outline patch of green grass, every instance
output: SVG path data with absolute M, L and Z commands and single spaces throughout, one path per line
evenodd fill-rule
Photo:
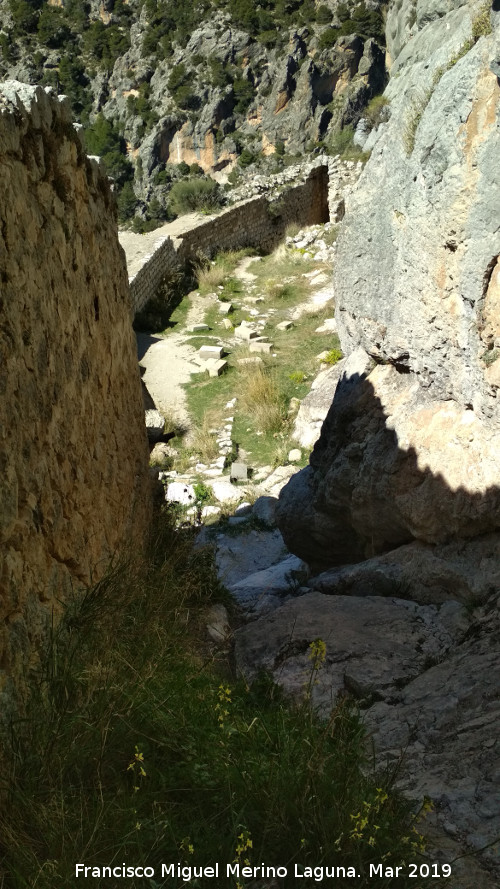
M 472 37 L 475 43 L 481 36 L 487 36 L 492 33 L 491 18 L 491 4 L 490 0 L 487 0 L 482 6 L 478 12 L 472 23 Z
M 171 313 L 168 320 L 168 325 L 162 333 L 167 334 L 170 330 L 181 329 L 185 326 L 187 317 L 191 303 L 191 296 L 188 294 L 181 299 L 181 300 Z
M 332 366 L 336 364 L 343 358 L 343 354 L 340 348 L 335 348 L 330 350 L 324 360 L 324 364 L 325 363 Z
M 204 648 L 202 630 L 207 604 L 226 599 L 207 551 L 193 552 L 191 532 L 175 530 L 167 509 L 156 523 L 156 538 L 143 561 L 139 557 L 116 569 L 69 607 L 53 637 L 25 718 L 14 725 L 3 763 L 11 769 L 6 787 L 10 804 L 0 819 L 0 851 L 4 885 L 10 889 L 76 887 L 75 862 L 96 866 L 147 865 L 155 870 L 151 886 L 181 888 L 186 879 L 160 877 L 163 861 L 204 867 L 220 861 L 222 873 L 216 885 L 235 889 L 235 878 L 226 878 L 227 862 L 285 864 L 290 875 L 283 880 L 284 889 L 295 886 L 294 864 L 355 867 L 359 889 L 371 887 L 370 862 L 413 860 L 421 848 L 420 827 L 410 804 L 393 792 L 389 776 L 375 774 L 366 759 L 364 732 L 354 706 L 344 700 L 335 704 L 328 718 L 320 721 L 310 702 L 311 690 L 329 652 L 322 640 L 307 640 L 302 692 L 295 703 L 286 701 L 278 688 L 264 675 L 250 685 L 233 677 L 224 658 L 217 663 Z M 380 889 L 424 889 L 425 880 L 379 879 Z M 95 876 L 91 884 L 99 889 L 116 885 L 121 881 Z M 131 877 L 126 884 L 133 889 L 146 885 L 142 877 Z M 212 884 L 208 878 L 197 883 L 203 889 Z M 306 888 L 317 884 L 305 879 Z
M 375 95 L 369 102 L 363 112 L 363 116 L 368 122 L 370 129 L 375 129 L 385 118 L 389 104 L 389 100 L 383 95 Z

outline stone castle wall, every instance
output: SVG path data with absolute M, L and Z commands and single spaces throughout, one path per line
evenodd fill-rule
M 29 680 L 29 672 L 69 593 L 98 579 L 133 529 L 139 536 L 146 529 L 148 514 L 148 452 L 124 255 L 117 239 L 114 201 L 106 177 L 96 162 L 87 158 L 72 123 L 67 102 L 48 95 L 43 89 L 10 81 L 0 86 L 0 392 L 0 704 L 4 717 Z
M 244 247 L 254 247 L 270 252 L 284 237 L 287 226 L 294 223 L 304 226 L 329 221 L 328 192 L 328 166 L 314 167 L 303 183 L 285 189 L 279 196 L 272 199 L 262 196 L 249 199 L 229 208 L 215 217 L 191 228 L 174 241 L 169 238 L 159 239 L 151 255 L 146 258 L 144 264 L 130 282 L 132 301 L 135 312 L 140 311 L 154 294 L 163 276 L 199 253 L 211 255 L 216 252 Z

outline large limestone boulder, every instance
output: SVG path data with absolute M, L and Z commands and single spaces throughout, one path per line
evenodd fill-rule
M 296 554 L 317 565 L 332 565 L 358 561 L 415 539 L 429 543 L 443 542 L 456 537 L 465 538 L 488 532 L 500 527 L 500 473 L 498 462 L 500 447 L 500 430 L 471 409 L 451 400 L 433 400 L 415 375 L 401 373 L 390 365 L 378 365 L 367 377 L 356 374 L 341 377 L 333 402 L 307 469 L 293 477 L 281 493 L 277 511 L 277 519 L 287 545 Z

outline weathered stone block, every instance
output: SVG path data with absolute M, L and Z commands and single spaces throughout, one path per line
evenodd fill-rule
M 252 352 L 260 352 L 266 354 L 270 354 L 273 348 L 273 344 L 268 342 L 256 341 L 251 341 L 248 349 Z
M 201 360 L 206 361 L 213 359 L 217 360 L 222 358 L 223 352 L 223 346 L 212 346 L 204 345 L 198 350 L 198 354 Z
M 248 480 L 248 466 L 241 462 L 235 462 L 231 464 L 230 474 L 230 478 L 236 480 Z
M 227 361 L 223 359 L 213 360 L 208 361 L 206 367 L 209 372 L 209 376 L 213 378 L 220 376 L 228 367 Z
M 247 341 L 254 339 L 258 336 L 258 333 L 253 329 L 245 325 L 241 325 L 235 328 L 234 333 L 236 338 Z

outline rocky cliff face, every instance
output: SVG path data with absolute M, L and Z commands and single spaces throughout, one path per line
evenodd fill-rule
M 385 94 L 390 103 L 390 121 L 380 126 L 371 157 L 350 200 L 339 240 L 334 280 L 338 329 L 344 353 L 353 355 L 345 367 L 309 468 L 290 482 L 279 503 L 280 524 L 291 549 L 319 566 L 355 562 L 416 539 L 431 544 L 479 535 L 500 527 L 500 500 L 498 400 L 500 396 L 499 257 L 498 205 L 500 197 L 499 154 L 499 13 L 485 4 L 458 3 L 450 12 L 446 3 L 396 3 L 388 15 L 388 46 L 392 57 L 391 80 Z
M 160 0 L 112 0 L 77 3 L 72 0 L 35 0 L 28 6 L 20 0 L 9 0 L 0 7 L 0 75 L 32 83 L 50 84 L 70 96 L 74 111 L 88 129 L 101 113 L 114 129 L 105 138 L 92 136 L 95 153 L 105 154 L 119 188 L 133 176 L 135 196 L 127 184 L 128 208 L 139 198 L 142 209 L 154 199 L 157 213 L 166 212 L 169 185 L 178 178 L 178 164 L 198 165 L 205 172 L 225 178 L 241 157 L 240 172 L 253 162 L 264 163 L 269 155 L 288 156 L 312 150 L 346 124 L 356 124 L 366 103 L 385 83 L 381 0 L 328 1 L 317 5 L 307 0 L 286 3 L 272 1 L 256 8 L 249 0 L 208 0 L 183 7 Z
M 0 603 L 0 692 L 4 716 L 16 693 L 22 693 L 30 668 L 65 601 L 79 589 L 98 579 L 131 532 L 140 540 L 146 528 L 148 509 L 148 454 L 124 255 L 117 241 L 115 204 L 104 172 L 86 157 L 72 123 L 68 103 L 49 96 L 42 89 L 8 81 L 0 89 L 0 180 L 3 199 L 0 211 L 0 390 L 2 394 L 0 413 Z

